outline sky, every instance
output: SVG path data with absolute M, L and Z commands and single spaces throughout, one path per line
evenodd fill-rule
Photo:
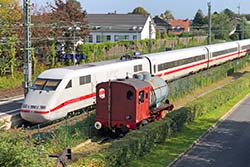
M 227 8 L 228 8 L 238 14 L 238 8 L 240 5 L 240 13 L 250 14 L 250 0 L 77 0 L 81 3 L 82 8 L 88 12 L 86 13 L 108 13 L 116 11 L 118 13 L 125 13 L 132 12 L 133 9 L 139 6 L 143 7 L 146 10 L 153 16 L 159 15 L 166 10 L 170 10 L 176 19 L 193 19 L 198 9 L 201 9 L 206 16 L 208 8 L 207 5 L 208 1 L 210 1 L 212 8 L 212 12 L 219 12 Z M 42 4 L 46 5 L 46 2 L 54 2 L 54 0 L 29 0 L 33 3 Z

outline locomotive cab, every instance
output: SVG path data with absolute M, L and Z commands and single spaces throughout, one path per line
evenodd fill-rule
M 136 79 L 127 79 L 125 80 L 118 80 L 110 82 L 106 82 L 98 84 L 96 89 L 97 94 L 96 117 L 96 121 L 95 125 L 96 129 L 106 128 L 110 129 L 114 132 L 118 130 L 119 131 L 125 132 L 129 129 L 136 129 L 139 124 L 144 120 L 150 117 L 150 112 L 149 108 L 150 104 L 150 94 L 151 86 L 149 83 Z

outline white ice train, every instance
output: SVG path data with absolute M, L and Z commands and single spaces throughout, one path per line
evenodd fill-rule
M 184 76 L 212 66 L 218 65 L 230 60 L 245 56 L 247 52 L 250 52 L 250 39 L 238 41 L 190 48 L 157 53 L 148 54 L 131 59 L 106 61 L 81 65 L 52 69 L 45 71 L 38 76 L 29 92 L 25 98 L 21 110 L 21 117 L 29 122 L 40 123 L 51 121 L 65 117 L 69 112 L 93 106 L 95 103 L 95 88 L 97 83 L 119 78 L 131 77 L 138 72 L 147 71 L 154 75 L 159 76 L 168 81 L 179 78 Z

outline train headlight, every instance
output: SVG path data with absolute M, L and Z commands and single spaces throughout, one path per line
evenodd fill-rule
M 97 121 L 96 123 L 95 121 L 94 127 L 98 130 L 100 130 L 102 126 L 102 124 L 101 123 Z
M 22 104 L 21 108 L 26 108 L 24 109 L 28 108 L 28 105 L 27 104 Z

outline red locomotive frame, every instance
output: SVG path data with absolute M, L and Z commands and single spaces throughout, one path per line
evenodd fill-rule
M 173 109 L 173 105 L 167 103 L 159 106 L 150 107 L 150 96 L 152 92 L 151 85 L 147 82 L 132 78 L 131 79 L 117 80 L 98 84 L 96 88 L 96 121 L 95 126 L 97 129 L 106 128 L 115 132 L 119 131 L 123 133 L 128 131 L 130 129 L 136 129 L 142 124 L 156 120 L 161 119 L 163 116 L 164 109 L 165 110 L 169 111 Z

